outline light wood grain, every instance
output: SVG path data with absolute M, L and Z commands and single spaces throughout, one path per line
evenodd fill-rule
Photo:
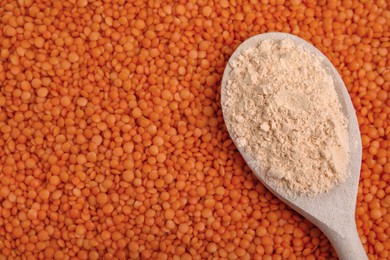
M 265 33 L 250 38 L 241 44 L 232 55 L 226 67 L 223 75 L 221 91 L 221 101 L 223 114 L 225 115 L 223 104 L 225 99 L 226 86 L 230 76 L 231 71 L 230 62 L 245 49 L 258 45 L 264 39 L 277 40 L 289 38 L 299 45 L 303 46 L 316 55 L 323 58 L 323 66 L 332 76 L 335 84 L 338 97 L 342 105 L 342 111 L 346 116 L 349 122 L 348 127 L 349 135 L 350 161 L 348 167 L 350 174 L 348 179 L 326 193 L 319 194 L 312 197 L 293 196 L 285 193 L 282 189 L 274 184 L 268 182 L 263 178 L 261 167 L 257 167 L 253 157 L 242 149 L 238 148 L 241 154 L 253 172 L 264 185 L 280 199 L 292 208 L 309 220 L 324 232 L 331 242 L 342 260 L 358 260 L 368 259 L 363 248 L 356 229 L 355 218 L 355 212 L 357 192 L 361 165 L 362 149 L 360 133 L 354 109 L 349 95 L 343 81 L 335 68 L 327 58 L 317 49 L 309 43 L 298 37 L 287 33 Z M 231 130 L 228 125 L 228 131 L 231 132 Z

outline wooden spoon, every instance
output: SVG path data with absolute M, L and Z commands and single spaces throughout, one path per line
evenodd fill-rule
M 292 40 L 298 45 L 303 46 L 316 55 L 323 58 L 323 65 L 332 75 L 339 100 L 342 106 L 342 110 L 349 122 L 348 126 L 349 138 L 350 161 L 348 166 L 351 173 L 347 180 L 328 191 L 311 197 L 297 196 L 295 197 L 275 191 L 277 190 L 273 183 L 267 182 L 256 163 L 251 155 L 247 153 L 242 149 L 238 149 L 245 161 L 260 181 L 274 194 L 281 200 L 321 229 L 331 242 L 341 260 L 360 260 L 367 259 L 367 257 L 358 235 L 355 222 L 355 209 L 361 163 L 362 152 L 362 148 L 359 129 L 354 109 L 350 97 L 344 84 L 340 76 L 335 68 L 329 60 L 317 49 L 309 43 L 298 37 L 287 33 L 265 33 L 250 38 L 241 44 L 232 55 L 224 71 L 222 82 L 221 97 L 222 110 L 226 121 L 226 113 L 223 105 L 225 100 L 226 88 L 231 72 L 232 68 L 229 64 L 244 50 L 258 45 L 262 40 L 273 40 L 277 41 L 288 38 Z M 232 130 L 227 127 L 231 137 Z M 236 141 L 233 137 L 233 141 L 237 145 Z

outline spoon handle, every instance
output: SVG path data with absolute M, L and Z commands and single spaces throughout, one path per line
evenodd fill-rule
M 365 251 L 363 247 L 356 228 L 355 224 L 349 228 L 344 236 L 342 236 L 336 232 L 332 230 L 324 230 L 324 234 L 325 233 L 335 249 L 338 255 L 340 260 L 366 260 L 368 259 Z

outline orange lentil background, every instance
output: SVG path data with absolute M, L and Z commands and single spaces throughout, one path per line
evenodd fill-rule
M 389 3 L 385 0 L 291 0 L 223 0 L 217 1 L 195 0 L 166 1 L 162 0 L 58 0 L 0 0 L 0 259 L 146 259 L 331 259 L 337 257 L 330 243 L 318 229 L 273 196 L 253 175 L 240 156 L 228 135 L 222 117 L 220 103 L 220 82 L 227 60 L 238 45 L 250 36 L 269 31 L 289 32 L 308 40 L 328 56 L 343 77 L 357 112 L 363 143 L 363 159 L 356 213 L 356 221 L 362 243 L 370 259 L 390 259 L 390 145 L 389 56 L 390 18 Z

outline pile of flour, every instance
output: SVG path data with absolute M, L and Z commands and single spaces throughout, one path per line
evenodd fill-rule
M 264 40 L 256 47 L 250 48 L 244 51 L 229 64 L 232 68 L 229 80 L 225 90 L 224 109 L 225 120 L 231 134 L 236 141 L 236 145 L 250 155 L 257 161 L 262 170 L 263 177 L 287 192 L 302 196 L 310 196 L 327 191 L 348 177 L 347 167 L 349 159 L 347 121 L 341 110 L 341 106 L 338 100 L 332 77 L 321 64 L 321 60 L 303 47 L 297 45 L 289 39 L 278 41 Z

